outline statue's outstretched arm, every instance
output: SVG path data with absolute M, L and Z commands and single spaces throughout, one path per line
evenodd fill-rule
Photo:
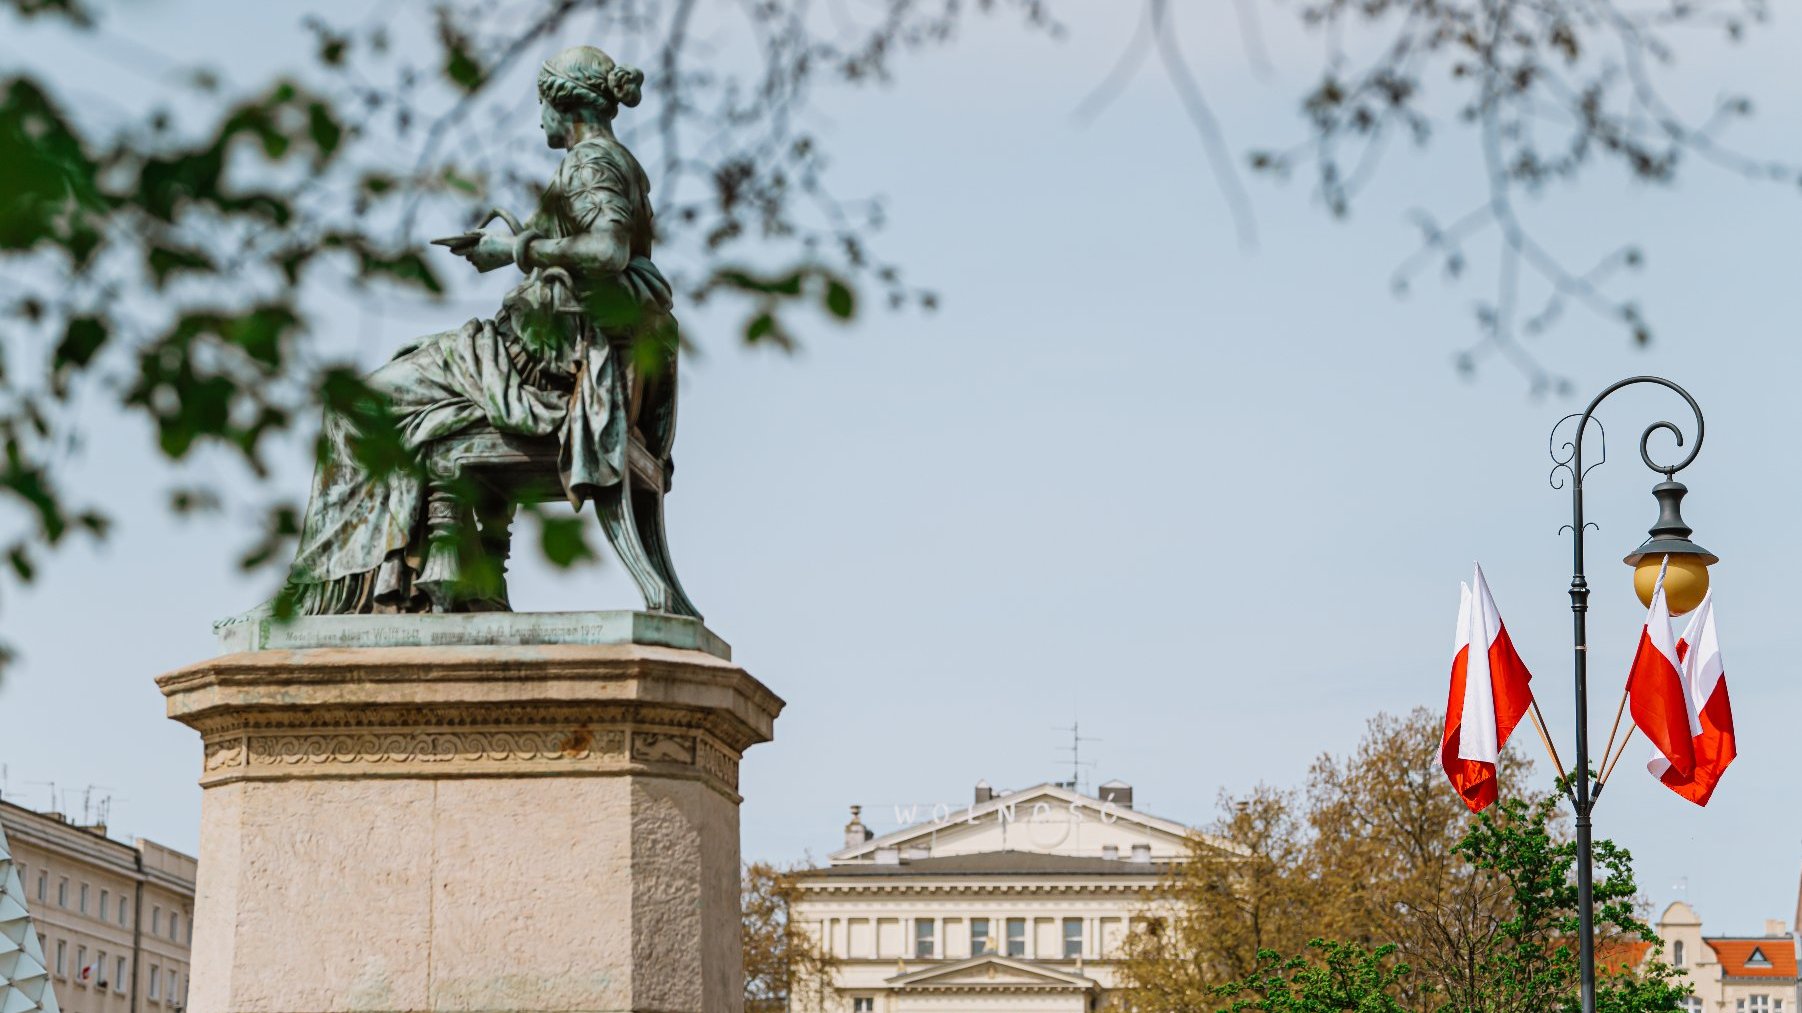
M 495 209 L 481 227 L 457 235 L 433 239 L 432 244 L 445 246 L 453 253 L 467 259 L 481 272 L 487 272 L 514 262 L 517 237 L 489 231 L 488 226 L 497 218 L 504 220 L 516 233 L 520 230 L 517 218 L 501 209 Z
M 515 255 L 522 270 L 538 267 L 561 267 L 583 275 L 594 277 L 617 274 L 625 269 L 631 256 L 629 236 L 624 226 L 618 223 L 605 223 L 601 228 L 565 238 L 533 238 L 515 247 Z

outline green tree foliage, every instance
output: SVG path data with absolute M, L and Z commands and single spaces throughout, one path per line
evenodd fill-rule
M 1522 1013 L 1577 1009 L 1575 846 L 1563 829 L 1558 798 L 1520 790 L 1533 766 L 1520 756 L 1504 754 L 1503 802 L 1472 818 L 1438 770 L 1438 716 L 1422 708 L 1402 718 L 1379 714 L 1356 750 L 1344 758 L 1320 757 L 1303 795 L 1262 787 L 1243 800 L 1223 799 L 1223 816 L 1193 841 L 1190 859 L 1174 871 L 1129 938 L 1122 973 L 1129 1005 L 1145 1013 L 1233 1010 L 1404 1010 L 1422 1013 Z M 1617 1013 L 1676 1010 L 1682 994 L 1669 967 L 1640 957 L 1658 952 L 1654 936 L 1637 911 L 1629 854 L 1609 841 L 1596 843 L 1597 939 L 1603 976 L 1597 1008 Z
M 1308 943 L 1309 954 L 1284 959 L 1273 950 L 1260 951 L 1260 967 L 1243 979 L 1214 988 L 1214 997 L 1232 1001 L 1222 1013 L 1403 1013 L 1406 1009 L 1397 997 L 1398 986 L 1410 968 L 1393 960 L 1394 945 L 1385 945 L 1370 951 L 1357 944 L 1318 940 Z
M 1453 995 L 1448 1010 L 1494 1013 L 1581 1009 L 1578 999 L 1576 844 L 1555 830 L 1560 801 L 1548 797 L 1533 803 L 1509 797 L 1477 817 L 1459 845 L 1459 854 L 1472 866 L 1504 886 L 1509 899 L 1508 915 L 1474 955 L 1478 971 L 1463 995 Z M 1594 844 L 1598 984 L 1596 1009 L 1610 1013 L 1653 1013 L 1678 1010 L 1688 987 L 1677 985 L 1677 972 L 1658 959 L 1657 936 L 1636 911 L 1637 891 L 1632 874 L 1630 853 L 1608 840 Z

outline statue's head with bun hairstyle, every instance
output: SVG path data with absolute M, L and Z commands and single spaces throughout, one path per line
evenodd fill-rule
M 577 123 L 600 125 L 610 124 L 621 106 L 637 106 L 642 98 L 643 72 L 637 68 L 618 63 L 600 49 L 588 45 L 568 48 L 544 63 L 538 75 L 537 86 L 548 141 L 553 148 L 567 147 L 570 142 L 570 125 Z

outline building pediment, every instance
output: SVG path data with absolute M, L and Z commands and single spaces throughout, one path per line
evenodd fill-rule
M 829 855 L 833 865 L 880 861 L 881 852 L 898 852 L 900 857 L 934 857 L 1010 851 L 1099 857 L 1110 852 L 1123 861 L 1132 859 L 1135 847 L 1159 863 L 1186 857 L 1191 830 L 1182 824 L 1081 794 L 1057 784 L 1043 784 L 954 810 L 944 805 L 932 811 L 921 807 L 896 808 L 894 816 L 904 827 Z M 1228 842 L 1208 839 L 1224 852 L 1238 851 Z
M 888 986 L 898 990 L 923 990 L 954 988 L 962 990 L 983 989 L 1017 989 L 1090 991 L 1099 987 L 1095 980 L 1082 975 L 1018 959 L 989 954 L 946 965 L 931 967 L 888 978 Z

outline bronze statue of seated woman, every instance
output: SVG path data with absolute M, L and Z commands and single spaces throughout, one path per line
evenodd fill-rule
M 611 131 L 618 109 L 639 104 L 643 74 L 586 45 L 567 50 L 545 63 L 536 82 L 548 145 L 567 150 L 534 215 L 522 223 L 501 211 L 513 234 L 483 228 L 438 241 L 484 272 L 512 264 L 527 275 L 494 318 L 474 320 L 408 345 L 366 379 L 418 467 L 377 470 L 357 463 L 358 422 L 330 411 L 323 424 L 322 448 L 284 597 L 295 614 L 505 610 L 504 564 L 514 508 L 523 501 L 566 497 L 574 507 L 593 499 L 609 540 L 641 590 L 648 609 L 699 617 L 673 572 L 664 532 L 661 498 L 668 487 L 675 416 L 676 335 L 670 286 L 652 262 L 652 215 L 647 174 Z

